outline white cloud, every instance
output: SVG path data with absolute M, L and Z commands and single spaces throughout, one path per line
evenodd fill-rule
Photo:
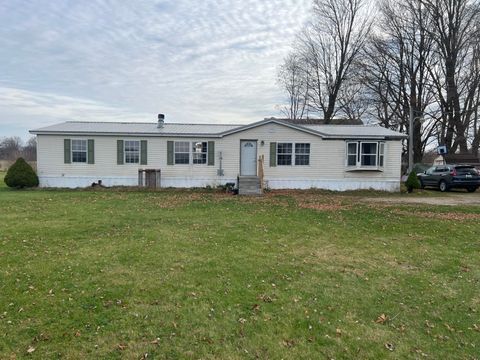
M 118 121 L 135 122 L 156 121 L 155 117 L 151 114 L 143 113 L 136 113 L 128 109 L 120 107 L 112 107 L 102 103 L 86 99 L 69 97 L 46 93 L 41 93 L 13 88 L 0 87 L 0 113 L 7 114 L 2 121 L 2 125 L 18 125 L 17 120 L 11 115 L 16 114 L 23 118 L 24 125 L 31 127 L 34 126 L 43 126 L 55 122 L 75 119 L 81 121 L 90 121 L 93 119 L 97 121 Z
M 15 0 L 7 0 L 0 3 L 0 58 L 2 65 L 0 84 L 4 89 L 0 117 L 0 122 L 4 123 L 5 116 L 22 118 L 21 114 L 52 121 L 61 117 L 74 119 L 103 120 L 111 115 L 113 120 L 125 117 L 163 112 L 174 122 L 249 122 L 274 113 L 281 94 L 275 82 L 276 69 L 308 15 L 311 0 L 209 0 L 117 1 L 95 0 L 74 2 L 69 0 L 31 1 L 19 6 Z

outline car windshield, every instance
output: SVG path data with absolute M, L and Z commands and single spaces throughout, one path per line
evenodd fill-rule
M 473 175 L 477 175 L 477 173 L 474 167 L 472 166 L 457 166 L 455 168 L 458 174 L 463 175 L 468 175 L 466 174 Z

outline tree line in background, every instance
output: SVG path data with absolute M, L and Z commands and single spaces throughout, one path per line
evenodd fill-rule
M 409 134 L 409 115 L 413 111 L 414 161 L 420 162 L 429 144 L 444 144 L 450 153 L 457 152 L 478 154 L 480 143 L 480 6 L 479 0 L 378 0 L 376 4 L 366 0 L 314 0 L 311 20 L 297 37 L 291 52 L 285 59 L 278 73 L 278 81 L 288 97 L 287 103 L 282 107 L 282 112 L 290 119 L 300 119 L 310 117 L 322 117 L 327 124 L 335 117 L 362 119 L 368 123 L 376 122 L 385 127 Z
M 31 137 L 28 141 L 24 143 L 21 138 L 17 137 L 5 137 L 0 139 L 0 160 L 4 160 L 13 161 L 20 157 L 24 158 L 27 161 L 36 161 L 36 151 L 37 145 L 35 137 Z

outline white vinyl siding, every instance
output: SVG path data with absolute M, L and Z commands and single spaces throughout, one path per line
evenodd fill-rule
M 149 167 L 161 169 L 162 186 L 189 187 L 193 183 L 199 186 L 224 184 L 228 182 L 236 182 L 240 167 L 240 140 L 245 139 L 258 140 L 257 157 L 264 157 L 264 177 L 266 184 L 272 188 L 286 187 L 290 186 L 307 188 L 329 186 L 345 180 L 364 188 L 370 188 L 372 183 L 382 184 L 391 182 L 399 185 L 401 162 L 402 142 L 398 140 L 389 140 L 385 141 L 382 171 L 351 171 L 346 164 L 346 139 L 323 140 L 318 136 L 271 123 L 221 138 L 215 138 L 215 166 L 188 164 L 180 166 L 167 166 L 167 141 L 187 143 L 187 152 L 192 152 L 193 143 L 208 140 L 195 137 L 148 137 L 148 157 Z M 80 166 L 64 163 L 63 146 L 65 135 L 38 135 L 38 174 L 45 185 L 47 179 L 79 179 L 77 184 L 86 186 L 101 179 L 105 185 L 137 185 L 139 163 L 128 166 L 117 166 L 117 140 L 143 140 L 138 137 L 88 135 L 95 141 L 95 164 Z M 267 166 L 270 155 L 270 142 L 300 144 L 310 144 L 309 166 Z M 382 162 L 381 149 L 380 145 L 378 161 Z M 67 136 L 73 140 L 83 138 L 72 136 Z M 220 164 L 224 176 L 219 176 Z

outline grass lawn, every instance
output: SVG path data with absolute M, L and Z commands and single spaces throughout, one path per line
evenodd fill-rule
M 480 207 L 426 207 L 422 205 L 362 204 L 355 197 L 318 192 L 275 192 L 260 198 L 235 197 L 213 192 L 167 190 L 158 192 L 109 190 L 61 191 L 44 190 L 14 191 L 5 188 L 0 180 L 0 329 L 0 358 L 138 359 L 148 353 L 148 359 L 268 359 L 377 359 L 381 358 L 478 359 L 480 352 Z

